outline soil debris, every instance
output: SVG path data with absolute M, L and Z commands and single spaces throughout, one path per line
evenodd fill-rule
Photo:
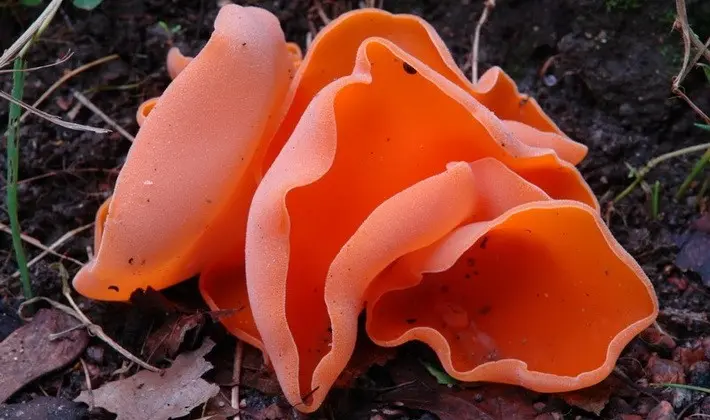
M 44 396 L 40 396 L 28 402 L 25 402 L 0 406 L 0 419 L 45 420 L 49 419 L 54 420 L 83 420 L 88 418 L 88 411 L 85 406 L 62 398 Z
M 66 366 L 82 354 L 88 343 L 88 335 L 84 329 L 75 329 L 79 323 L 71 316 L 61 311 L 53 309 L 40 309 L 34 318 L 27 324 L 16 330 L 0 343 L 0 370 L 2 377 L 0 384 L 0 403 L 4 402 L 18 390 L 43 375 Z M 54 334 L 60 335 L 53 339 Z
M 161 373 L 143 370 L 128 378 L 108 383 L 95 390 L 83 391 L 75 400 L 103 408 L 117 415 L 117 420 L 162 420 L 175 418 L 189 414 L 192 409 L 206 402 L 219 393 L 219 387 L 204 380 L 200 377 L 212 368 L 212 364 L 203 358 L 215 346 L 212 341 L 206 340 L 200 348 L 192 352 L 184 353 L 178 356 L 170 367 Z

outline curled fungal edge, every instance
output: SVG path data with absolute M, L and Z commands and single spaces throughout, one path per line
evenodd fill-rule
M 341 15 L 322 30 L 302 59 L 299 47 L 286 41 L 276 19 L 264 10 L 228 5 L 220 10 L 211 40 L 193 60 L 171 50 L 167 66 L 174 80 L 162 96 L 143 105 L 136 115 L 142 126 L 118 180 L 114 196 L 97 213 L 96 257 L 78 273 L 73 283 L 79 292 L 94 299 L 125 300 L 137 288 L 162 289 L 200 272 L 200 293 L 212 309 L 235 311 L 221 321 L 231 333 L 264 351 L 271 361 L 287 400 L 302 412 L 316 411 L 348 362 L 356 344 L 358 316 L 366 309 L 367 332 L 375 343 L 389 347 L 416 339 L 434 348 L 447 372 L 460 380 L 510 383 L 545 392 L 569 391 L 596 384 L 610 373 L 620 352 L 633 336 L 654 321 L 658 308 L 652 285 L 638 265 L 616 242 L 600 218 L 597 200 L 575 167 L 586 155 L 586 147 L 568 138 L 502 70 L 492 67 L 475 86 L 466 80 L 433 28 L 418 17 L 364 9 Z

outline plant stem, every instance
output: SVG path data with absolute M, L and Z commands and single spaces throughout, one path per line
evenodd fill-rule
M 18 214 L 17 191 L 19 168 L 19 120 L 23 109 L 15 103 L 9 103 L 9 118 L 8 129 L 6 133 L 7 141 L 7 181 L 6 196 L 13 245 L 24 294 L 27 299 L 33 296 L 26 256 L 24 251 Z M 25 74 L 24 69 L 25 62 L 21 55 L 14 59 L 12 95 L 14 99 L 22 100 L 24 89 Z
M 653 220 L 657 220 L 659 215 L 660 201 L 660 181 L 657 180 L 654 185 L 652 191 L 651 211 Z
M 633 182 L 624 190 L 614 198 L 613 202 L 616 203 L 623 199 L 630 193 L 642 182 L 645 177 L 654 167 L 667 160 L 684 155 L 701 151 L 705 151 L 706 153 L 710 153 L 710 143 L 701 144 L 684 148 L 660 155 L 650 160 L 641 168 L 636 171 L 636 176 Z
M 676 199 L 681 199 L 685 192 L 692 182 L 703 169 L 710 159 L 710 149 L 708 149 L 702 156 L 698 162 L 694 166 L 689 175 L 687 176 L 677 192 L 675 196 Z

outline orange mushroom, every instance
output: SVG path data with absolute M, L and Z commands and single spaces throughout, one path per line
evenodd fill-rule
M 484 74 L 476 85 L 472 85 L 456 64 L 443 41 L 432 26 L 417 16 L 405 14 L 395 15 L 379 9 L 361 9 L 346 13 L 335 19 L 316 36 L 295 79 L 293 97 L 287 116 L 269 147 L 264 166 L 266 170 L 290 135 L 310 101 L 326 85 L 339 78 L 350 74 L 355 63 L 356 53 L 362 42 L 369 38 L 377 37 L 389 40 L 406 52 L 416 57 L 434 71 L 466 91 L 484 106 L 495 113 L 500 119 L 518 121 L 544 132 L 556 133 L 560 139 L 557 143 L 565 145 L 574 160 L 570 161 L 573 165 L 579 163 L 587 153 L 587 147 L 567 138 L 544 113 L 534 99 L 520 94 L 514 82 L 500 69 L 494 66 Z M 525 143 L 528 138 L 520 138 Z
M 256 151 L 263 138 L 269 139 L 279 123 L 292 69 L 292 64 L 278 20 L 266 10 L 229 5 L 221 8 L 215 23 L 215 30 L 206 46 L 167 88 L 141 127 L 118 179 L 97 244 L 94 257 L 74 278 L 74 287 L 85 296 L 105 300 L 126 300 L 134 290 L 150 286 L 159 290 L 196 274 L 211 260 L 227 255 L 238 260 L 243 253 L 245 217 L 233 217 L 241 211 L 244 216 L 257 179 L 250 168 Z M 224 92 L 240 92 L 235 96 Z
M 474 85 L 462 74 L 434 29 L 420 18 L 369 9 L 351 12 L 332 21 L 316 38 L 304 59 L 296 45 L 285 42 L 277 20 L 265 11 L 231 5 L 221 8 L 209 44 L 192 61 L 173 49 L 168 58 L 168 70 L 175 79 L 161 98 L 143 105 L 136 114 L 142 125 L 112 196 L 97 213 L 96 256 L 74 279 L 75 287 L 86 296 L 106 300 L 125 300 L 134 289 L 151 286 L 159 290 L 200 272 L 200 292 L 211 308 L 235 311 L 221 320 L 230 332 L 264 351 L 272 362 L 286 398 L 300 411 L 315 411 L 353 354 L 360 311 L 368 309 L 368 332 L 376 342 L 388 346 L 417 338 L 434 348 L 448 372 L 461 379 L 514 383 L 544 391 L 566 391 L 596 383 L 608 374 L 623 345 L 656 317 L 657 303 L 647 278 L 599 220 L 597 200 L 574 166 L 586 156 L 586 147 L 568 138 L 498 67 L 490 70 Z M 478 275 L 493 282 L 465 282 L 470 257 L 482 267 Z M 540 337 L 523 336 L 519 327 L 497 331 L 517 317 L 529 317 L 522 324 Z M 559 304 L 541 309 L 536 290 Z M 441 287 L 458 294 L 461 301 L 448 300 Z M 586 351 L 585 357 L 569 358 L 563 351 Z M 628 298 L 626 309 L 617 304 L 623 295 Z M 433 306 L 419 299 L 430 294 Z M 412 309 L 403 302 L 422 302 Z M 520 289 L 516 276 L 527 280 Z M 559 346 L 548 352 L 545 343 Z M 519 259 L 510 254 L 526 251 Z
M 556 199 L 572 199 L 597 207 L 596 199 L 573 166 L 557 157 L 553 149 L 539 149 L 524 144 L 489 111 L 482 107 L 471 95 L 389 41 L 371 37 L 360 45 L 353 73 L 326 86 L 309 103 L 293 133 L 260 184 L 252 202 L 247 229 L 246 258 L 247 286 L 255 321 L 285 393 L 291 404 L 302 404 L 307 411 L 317 408 L 352 354 L 359 312 L 363 309 L 365 289 L 383 267 L 416 248 L 400 237 L 424 228 L 428 220 L 422 217 L 406 228 L 396 228 L 397 221 L 437 200 L 434 187 L 405 205 L 397 205 L 398 194 L 440 173 L 448 163 L 492 158 L 534 184 L 536 191 Z M 353 248 L 350 242 L 388 199 L 398 211 L 390 211 L 381 231 L 374 231 Z M 436 232 L 442 236 L 466 220 L 467 214 L 454 217 L 440 209 L 419 213 L 448 226 Z M 500 188 L 516 195 L 520 189 L 505 183 L 492 169 L 480 169 L 479 177 L 498 181 Z M 475 203 L 479 200 L 475 183 L 459 190 L 458 201 L 472 189 Z M 334 268 L 340 259 L 350 260 L 352 275 Z M 428 242 L 418 238 L 419 247 L 438 238 L 429 232 Z M 310 72 L 307 56 L 302 69 Z M 383 264 L 370 265 L 375 258 Z
M 167 55 L 166 63 L 166 67 L 169 75 L 171 79 L 175 79 L 194 58 L 187 56 L 183 55 L 180 50 L 176 47 L 172 47 L 169 51 Z
M 298 68 L 302 62 L 303 58 L 302 51 L 299 45 L 293 42 L 287 42 L 287 48 L 288 50 L 295 68 Z
M 539 392 L 564 392 L 595 385 L 610 374 L 621 351 L 630 340 L 654 321 L 658 306 L 652 286 L 640 267 L 617 242 L 594 210 L 578 202 L 547 199 L 515 206 L 483 217 L 475 217 L 473 223 L 457 228 L 435 243 L 404 256 L 382 272 L 367 292 L 367 332 L 376 345 L 395 346 L 411 340 L 422 341 L 433 347 L 448 374 L 462 381 L 487 381 L 520 385 Z
M 155 107 L 159 99 L 158 97 L 154 97 L 156 98 L 151 98 L 143 102 L 139 107 L 136 113 L 136 121 L 139 127 L 141 127 L 146 119 L 150 113 Z

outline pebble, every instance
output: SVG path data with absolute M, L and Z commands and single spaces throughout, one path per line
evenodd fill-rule
M 648 415 L 647 420 L 675 420 L 675 414 L 672 406 L 669 402 L 665 401 L 661 401 Z
M 683 366 L 681 364 L 673 361 L 661 358 L 654 354 L 648 361 L 647 368 L 651 383 L 669 383 L 686 384 Z

